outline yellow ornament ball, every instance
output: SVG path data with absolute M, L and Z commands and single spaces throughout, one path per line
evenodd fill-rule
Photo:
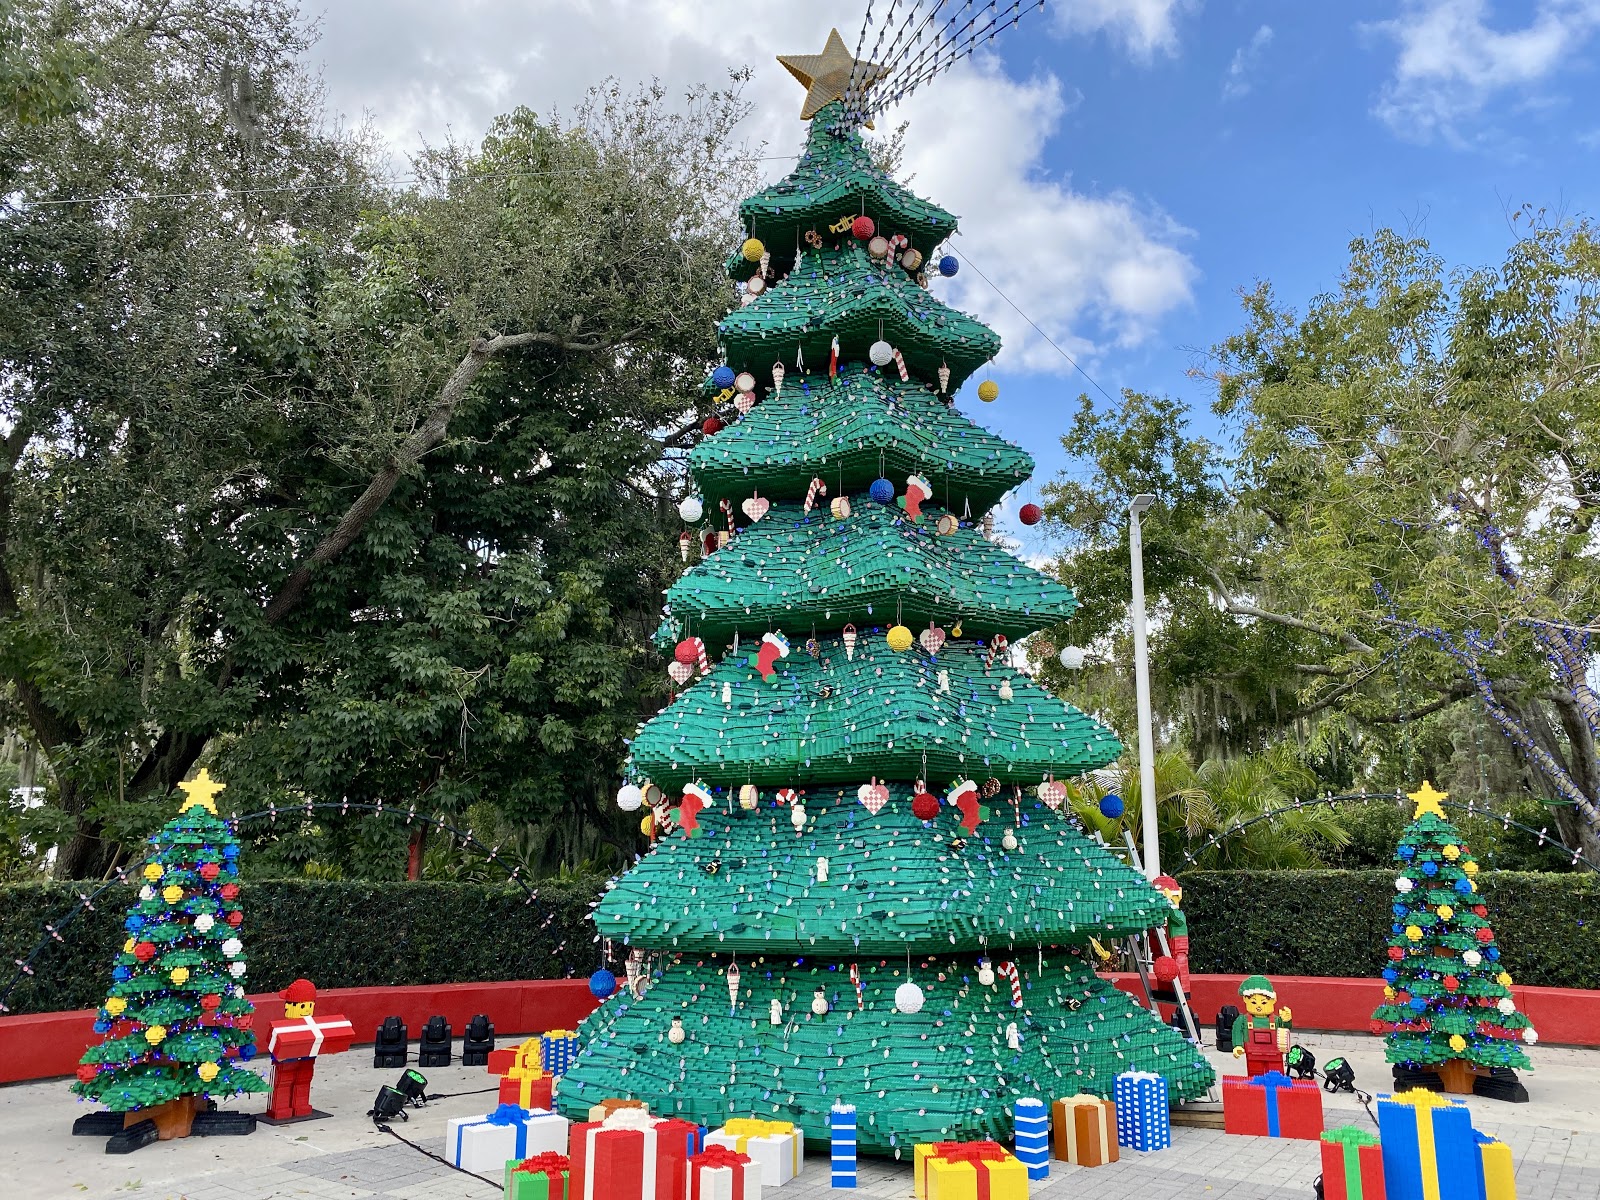
M 1385 985 L 1383 992 L 1386 999 L 1393 999 L 1396 993 L 1395 989 L 1389 985 Z
M 216 1062 L 204 1062 L 198 1067 L 197 1073 L 202 1082 L 209 1083 L 215 1079 L 221 1070 Z
M 143 869 L 143 876 L 147 881 L 154 882 L 160 879 L 164 872 L 162 866 L 156 863 L 149 863 Z
M 764 245 L 759 239 L 752 237 L 744 241 L 741 248 L 741 252 L 744 259 L 752 263 L 759 262 L 765 251 Z
M 979 399 L 985 402 L 993 402 L 998 398 L 999 392 L 998 384 L 992 380 L 986 379 L 980 383 L 977 390 Z
M 124 942 L 123 953 L 132 953 L 136 944 L 134 938 L 130 937 Z
M 1448 905 L 1440 905 L 1436 910 L 1437 915 L 1442 919 L 1447 921 L 1451 919 L 1454 914 L 1452 907 Z
M 646 814 L 641 820 L 640 827 L 641 834 L 647 837 L 652 836 L 654 832 L 654 818 L 652 814 Z
M 886 639 L 890 649 L 899 652 L 909 649 L 913 643 L 913 635 L 908 627 L 896 624 L 889 629 Z
M 1477 874 L 1479 870 L 1479 865 L 1474 861 L 1469 861 L 1463 865 L 1463 869 L 1467 875 L 1472 876 Z
M 126 999 L 119 997 L 112 997 L 107 1000 L 104 1006 L 106 1010 L 110 1015 L 115 1016 L 119 1015 L 125 1011 L 127 1006 Z
M 183 898 L 183 889 L 176 885 L 170 885 L 162 890 L 163 899 L 170 904 L 175 904 Z
M 1460 857 L 1460 851 L 1459 847 L 1453 844 L 1447 844 L 1442 849 L 1443 856 L 1450 861 L 1454 861 Z
M 1496 982 L 1505 987 L 1511 987 L 1513 983 L 1512 978 L 1508 972 L 1502 971 L 1496 976 Z
M 174 984 L 181 985 L 187 982 L 190 976 L 189 968 L 180 966 L 173 969 L 170 973 L 171 980 Z
M 1458 1053 L 1462 1051 L 1466 1048 L 1466 1041 L 1460 1034 L 1455 1034 L 1450 1037 L 1448 1044 L 1451 1050 Z
M 1404 931 L 1408 939 L 1414 942 L 1419 941 L 1422 936 L 1422 932 L 1421 928 L 1415 925 L 1408 925 Z
M 167 1031 L 165 1027 L 161 1025 L 155 1025 L 147 1028 L 144 1035 L 147 1042 L 152 1046 L 157 1045 L 165 1039 L 167 1035 Z

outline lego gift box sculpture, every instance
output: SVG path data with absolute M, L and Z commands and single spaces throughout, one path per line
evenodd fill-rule
M 1028 1171 L 1021 1161 L 997 1142 L 981 1141 L 968 1143 L 946 1142 L 917 1144 L 914 1151 L 914 1188 L 920 1200 L 1027 1200 L 1029 1184 Z
M 1323 1129 L 1322 1090 L 1316 1082 L 1308 1080 L 1295 1081 L 1277 1071 L 1251 1077 L 1224 1077 L 1223 1083 L 1224 1130 L 1228 1133 L 1318 1141 Z
M 1091 1167 L 1118 1161 L 1117 1117 L 1115 1103 L 1092 1095 L 1081 1094 L 1055 1101 L 1052 1107 L 1053 1141 L 1054 1157 L 1080 1166 Z
M 1320 1139 L 1323 1193 L 1324 1200 L 1386 1200 L 1382 1150 L 1378 1136 L 1354 1126 L 1347 1126 L 1323 1132 Z
M 503 1104 L 487 1115 L 452 1118 L 447 1121 L 445 1155 L 451 1164 L 464 1170 L 498 1176 L 508 1161 L 525 1159 L 544 1152 L 561 1153 L 567 1149 L 570 1125 L 569 1119 L 547 1111 L 529 1111 L 515 1105 Z
M 763 1185 L 767 1187 L 777 1187 L 801 1175 L 803 1170 L 803 1135 L 798 1134 L 793 1123 L 748 1118 L 731 1120 L 705 1138 L 706 1147 L 721 1146 L 739 1153 L 748 1155 L 760 1165 Z
M 1160 1150 L 1171 1147 L 1171 1132 L 1167 1085 L 1164 1077 L 1150 1072 L 1122 1072 L 1115 1079 L 1115 1107 L 1118 1141 L 1121 1146 L 1142 1151 Z
M 570 1162 L 564 1153 L 544 1152 L 523 1160 L 508 1160 L 505 1166 L 504 1190 L 505 1200 L 569 1200 Z
M 760 1165 L 746 1155 L 739 1154 L 721 1146 L 712 1146 L 691 1157 L 686 1165 L 686 1200 L 762 1200 L 763 1190 Z
M 571 1163 L 571 1194 L 574 1200 L 682 1200 L 688 1186 L 687 1162 L 703 1148 L 701 1128 L 685 1121 L 651 1117 L 643 1108 L 618 1108 L 600 1121 L 572 1125 L 568 1152 Z

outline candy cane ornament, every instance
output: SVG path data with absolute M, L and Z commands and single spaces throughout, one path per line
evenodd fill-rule
M 897 347 L 893 351 L 893 360 L 896 365 L 900 379 L 903 381 L 909 381 L 909 372 L 902 353 Z
M 702 639 L 697 636 L 687 639 L 693 645 L 696 655 L 696 665 L 702 677 L 710 674 L 711 669 L 706 648 Z
M 825 483 L 820 477 L 814 477 L 809 485 L 803 507 L 804 513 L 808 514 L 813 508 L 818 495 L 827 496 L 827 489 Z
M 727 518 L 728 532 L 730 539 L 736 532 L 734 513 L 731 503 L 728 499 L 724 498 L 719 503 L 720 508 Z
M 1009 981 L 1013 1007 L 1021 1007 L 1023 1002 L 1019 973 L 1015 963 L 1011 961 L 1001 962 L 997 968 L 997 973 Z
M 858 1010 L 864 1008 L 864 991 L 857 963 L 852 963 L 850 967 L 850 978 L 857 994 Z

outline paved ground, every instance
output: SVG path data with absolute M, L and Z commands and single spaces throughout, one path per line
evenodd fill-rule
M 62 1081 L 0 1087 L 0 1195 L 6 1200 L 133 1200 L 351 1200 L 394 1196 L 406 1200 L 493 1200 L 501 1190 L 455 1171 L 374 1130 L 365 1114 L 380 1083 L 391 1082 L 398 1072 L 372 1070 L 369 1051 L 356 1050 L 320 1065 L 312 1099 L 334 1115 L 326 1120 L 277 1128 L 263 1126 L 250 1138 L 191 1139 L 151 1146 L 129 1156 L 105 1156 L 100 1140 L 68 1136 L 71 1120 L 83 1110 Z M 1092 1171 L 1055 1163 L 1050 1181 L 1033 1186 L 1032 1196 L 1049 1200 L 1184 1200 L 1307 1200 L 1319 1166 L 1313 1143 L 1227 1136 L 1217 1131 L 1179 1127 L 1171 1150 L 1148 1154 L 1124 1151 L 1122 1162 Z M 1533 1102 L 1519 1106 L 1471 1098 L 1475 1126 L 1508 1142 L 1514 1153 L 1521 1200 L 1591 1200 L 1600 1195 L 1600 1053 L 1540 1046 L 1533 1055 L 1538 1069 L 1525 1077 Z M 1388 1079 L 1376 1038 L 1306 1033 L 1300 1037 L 1323 1060 L 1341 1053 L 1352 1061 L 1359 1086 L 1374 1092 Z M 494 1097 L 476 1094 L 437 1101 L 398 1128 L 430 1150 L 440 1150 L 446 1117 L 485 1111 Z M 909 1164 L 863 1161 L 858 1197 L 901 1198 L 912 1195 Z M 787 1200 L 816 1200 L 831 1195 L 825 1158 L 816 1156 L 801 1179 L 775 1193 Z M 486 1086 L 484 1071 L 458 1067 L 425 1071 L 435 1092 L 466 1092 Z M 1372 1125 L 1353 1097 L 1340 1096 L 1326 1104 L 1328 1124 Z M 1225 1072 L 1238 1069 L 1232 1059 L 1214 1058 Z M 259 1112 L 259 1097 L 244 1107 Z

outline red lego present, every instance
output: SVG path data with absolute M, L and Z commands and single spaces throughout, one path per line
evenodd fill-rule
M 498 1048 L 489 1052 L 487 1059 L 487 1072 L 492 1075 L 505 1075 L 516 1062 L 518 1053 L 518 1047 Z
M 499 1083 L 498 1103 L 511 1104 L 527 1109 L 552 1109 L 552 1087 L 553 1077 L 542 1073 L 529 1073 L 523 1068 L 514 1067 Z
M 1323 1132 L 1321 1140 L 1323 1192 L 1325 1200 L 1387 1200 L 1381 1145 L 1378 1137 L 1357 1127 L 1347 1126 Z
M 1322 1093 L 1318 1084 L 1309 1080 L 1296 1081 L 1279 1072 L 1269 1072 L 1253 1077 L 1223 1077 L 1224 1129 L 1226 1133 L 1312 1140 L 1319 1140 L 1323 1129 Z

